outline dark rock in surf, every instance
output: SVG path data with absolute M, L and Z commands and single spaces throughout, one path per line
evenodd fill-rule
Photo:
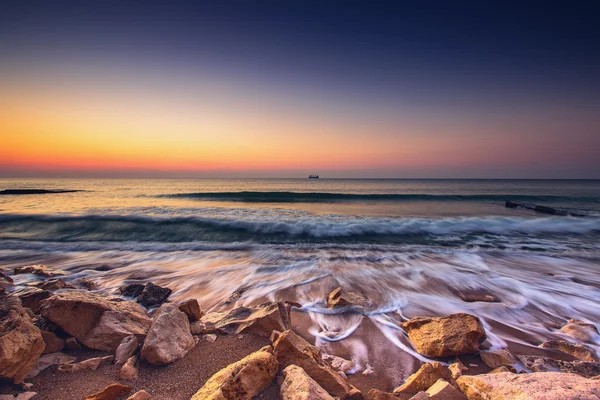
M 121 287 L 119 291 L 121 295 L 129 297 L 137 298 L 145 287 L 145 285 L 137 283 L 133 284 L 130 284 L 126 286 L 122 287 Z
M 596 340 L 600 339 L 600 334 L 597 329 L 595 325 L 580 320 L 570 319 L 567 324 L 560 329 L 560 333 L 561 332 L 578 340 L 584 342 L 592 344 L 596 342 Z
M 137 298 L 137 302 L 147 307 L 152 307 L 164 303 L 168 298 L 172 292 L 172 290 L 168 288 L 159 286 L 152 283 L 147 283 Z
M 53 291 L 63 289 L 74 289 L 75 287 L 66 283 L 63 279 L 58 278 L 56 279 L 51 279 L 37 284 L 36 287 L 40 288 L 40 289 Z
M 461 299 L 466 302 L 480 302 L 497 303 L 502 301 L 497 297 L 493 295 L 489 294 L 462 293 L 462 292 L 458 294 Z
M 52 277 L 64 275 L 64 272 L 50 269 L 45 265 L 34 265 L 19 267 L 14 268 L 14 275 L 23 274 L 33 274 L 38 276 L 47 277 Z
M 95 290 L 99 289 L 99 286 L 93 281 L 87 278 L 82 278 L 77 281 L 78 284 L 88 290 Z

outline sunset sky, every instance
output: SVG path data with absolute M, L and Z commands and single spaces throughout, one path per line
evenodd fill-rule
M 244 1 L 202 5 L 198 2 L 102 1 L 43 1 L 11 0 L 0 2 L 0 176 L 203 177 L 304 177 L 311 172 L 327 177 L 452 178 L 600 178 L 600 28 L 593 2 L 535 3 L 507 6 L 508 2 L 440 2 Z

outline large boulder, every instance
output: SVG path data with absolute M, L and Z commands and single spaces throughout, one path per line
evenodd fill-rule
M 89 348 L 112 352 L 116 349 L 124 338 L 133 334 L 139 338 L 143 338 L 151 324 L 151 320 L 143 307 L 131 301 L 113 302 L 103 296 L 87 292 L 67 291 L 56 295 L 42 302 L 41 311 L 43 317 L 55 323 L 66 332 L 75 337 L 80 342 Z
M 425 391 L 440 379 L 442 379 L 456 386 L 456 384 L 449 369 L 445 366 L 438 362 L 434 362 L 432 363 L 426 363 L 421 366 L 419 370 L 407 378 L 406 382 L 393 391 L 394 395 L 403 394 L 415 394 L 421 391 Z
M 15 384 L 22 383 L 26 376 L 35 366 L 45 347 L 44 341 L 39 329 L 33 323 L 30 317 L 26 311 L 22 306 L 18 297 L 9 295 L 0 288 L 0 378 L 11 379 Z
M 458 313 L 441 318 L 417 317 L 403 323 L 402 327 L 407 333 L 409 338 L 417 352 L 427 357 L 447 357 L 473 353 L 479 350 L 479 346 L 486 338 L 485 331 L 479 319 L 472 315 L 464 313 Z
M 567 400 L 600 399 L 600 386 L 597 381 L 587 379 L 577 375 L 554 372 L 538 372 L 529 374 L 522 374 L 504 373 L 463 376 L 457 379 L 457 383 L 469 400 L 512 400 L 516 399 L 531 400 L 545 400 L 554 399 Z
M 544 343 L 539 346 L 544 348 L 557 350 L 564 353 L 569 354 L 575 357 L 580 360 L 585 361 L 596 362 L 600 362 L 600 359 L 596 353 L 594 349 L 589 346 L 568 342 L 564 340 L 552 340 Z
M 560 332 L 572 337 L 582 342 L 593 344 L 598 340 L 600 340 L 600 334 L 598 330 L 595 325 L 580 320 L 570 319 L 567 324 L 560 329 Z
M 43 277 L 52 277 L 64 275 L 64 272 L 51 269 L 44 265 L 31 265 L 29 266 L 17 267 L 13 270 L 15 275 L 22 274 L 32 274 Z
M 226 313 L 215 312 L 204 315 L 198 322 L 193 323 L 191 329 L 193 334 L 205 334 L 218 332 L 229 334 L 237 334 L 242 332 L 251 333 L 266 337 L 269 337 L 273 331 L 283 331 L 291 328 L 290 311 L 291 306 L 287 303 L 277 303 L 267 302 L 255 307 L 238 307 Z
M 232 364 L 221 370 L 211 377 L 194 395 L 191 400 L 223 400 L 227 399 L 238 400 L 250 400 L 264 390 L 272 381 L 275 377 L 279 367 L 276 358 L 269 351 L 259 350 Z
M 595 377 L 595 376 L 600 375 L 600 363 L 584 361 L 568 361 L 556 360 L 547 357 L 537 356 L 518 355 L 517 358 L 521 363 L 534 372 L 541 372 L 560 371 L 580 375 L 587 378 Z
M 187 316 L 175 306 L 171 304 L 164 304 L 157 312 L 149 329 L 141 351 L 142 357 L 151 364 L 160 365 L 171 363 L 181 358 L 195 346 L 195 341 L 190 332 L 190 327 Z
M 331 396 L 309 376 L 306 373 L 303 369 L 295 365 L 290 365 L 283 370 L 284 381 L 281 385 L 280 390 L 281 400 L 334 400 Z
M 273 345 L 274 349 L 274 353 L 281 367 L 284 368 L 290 365 L 295 365 L 300 367 L 314 380 L 329 393 L 343 400 L 350 397 L 361 397 L 360 391 L 352 386 L 337 373 L 329 364 L 322 360 L 319 349 L 318 349 L 296 334 L 291 330 L 287 330 L 278 336 Z

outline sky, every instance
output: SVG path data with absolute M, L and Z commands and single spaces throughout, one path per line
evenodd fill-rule
M 3 0 L 0 4 L 0 177 L 302 177 L 316 173 L 323 177 L 356 178 L 600 178 L 600 26 L 597 22 L 598 2 L 539 2 L 395 1 L 391 2 L 317 1 L 235 1 L 201 2 L 131 0 L 73 1 Z

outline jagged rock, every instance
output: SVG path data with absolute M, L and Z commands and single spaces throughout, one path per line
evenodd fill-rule
M 35 366 L 28 374 L 25 378 L 32 378 L 36 376 L 43 370 L 53 365 L 69 364 L 75 362 L 76 358 L 72 356 L 63 353 L 57 352 L 43 355 L 39 358 Z
M 411 395 L 403 395 L 395 396 L 394 394 L 375 389 L 372 389 L 367 393 L 366 400 L 406 400 L 410 399 Z
M 353 362 L 337 356 L 326 354 L 322 354 L 322 359 L 328 362 L 334 370 L 344 374 L 343 376 L 355 368 L 355 364 Z
M 29 308 L 36 314 L 40 312 L 41 302 L 46 299 L 52 296 L 54 294 L 49 291 L 40 289 L 38 288 L 30 287 L 18 291 L 16 294 L 20 299 L 22 303 L 23 307 Z
M 100 391 L 91 395 L 87 396 L 84 400 L 116 400 L 130 393 L 133 389 L 132 387 L 124 385 L 118 383 L 114 383 L 106 387 Z
M 120 365 L 125 363 L 137 350 L 139 346 L 139 341 L 135 335 L 130 335 L 125 337 L 122 341 L 117 348 L 115 352 L 115 364 Z
M 152 398 L 152 397 L 149 393 L 144 390 L 141 390 L 128 397 L 127 400 L 147 400 Z
M 63 279 L 58 278 L 56 279 L 51 279 L 37 284 L 36 287 L 41 288 L 39 289 L 53 291 L 63 289 L 74 289 L 75 287 L 66 283 Z
M 281 385 L 280 390 L 281 400 L 335 400 L 327 392 L 327 391 L 320 386 L 301 368 L 295 365 L 290 365 L 283 370 L 284 381 Z
M 425 399 L 436 400 L 467 400 L 463 393 L 451 384 L 443 379 L 439 379 L 430 387 L 424 392 L 426 396 Z
M 440 379 L 447 381 L 455 385 L 456 383 L 447 367 L 438 362 L 434 362 L 432 363 L 427 363 L 422 365 L 418 371 L 408 377 L 405 383 L 397 388 L 393 392 L 395 395 L 404 393 L 415 394 L 421 391 L 425 391 Z
M 172 289 L 161 287 L 150 282 L 145 285 L 143 289 L 137 298 L 137 302 L 147 307 L 152 307 L 161 304 L 165 302 L 172 292 Z
M 534 372 L 540 372 L 559 371 L 576 374 L 589 378 L 600 375 L 600 363 L 584 361 L 569 361 L 555 360 L 547 357 L 518 355 L 517 357 L 520 362 Z
M 61 351 L 65 348 L 65 340 L 56 336 L 53 332 L 42 330 L 40 332 L 42 337 L 45 344 L 45 348 L 43 354 L 53 353 Z
M 511 366 L 515 364 L 516 360 L 512 354 L 508 350 L 504 349 L 488 351 L 480 351 L 480 356 L 484 363 L 489 367 L 493 369 L 502 366 Z
M 120 379 L 129 380 L 138 378 L 139 373 L 139 369 L 138 360 L 137 356 L 131 356 L 122 367 L 120 371 Z
M 77 281 L 77 284 L 88 290 L 95 290 L 99 289 L 99 287 L 95 282 L 88 278 L 82 278 Z
M 135 283 L 134 284 L 130 284 L 124 287 L 121 287 L 119 291 L 121 295 L 129 297 L 137 298 L 140 294 L 144 288 L 144 284 Z
M 583 361 L 600 362 L 600 359 L 594 350 L 594 349 L 588 346 L 579 344 L 572 343 L 562 340 L 552 340 L 544 343 L 539 347 L 550 349 L 554 349 L 564 353 L 569 354 Z
M 322 360 L 318 349 L 296 334 L 291 330 L 287 330 L 279 335 L 273 345 L 274 353 L 281 367 L 284 368 L 290 365 L 296 365 L 302 368 L 314 380 L 329 393 L 343 400 L 349 397 L 360 396 L 360 392 L 346 381 L 327 363 Z
M 256 334 L 268 338 L 274 330 L 281 331 L 291 328 L 290 310 L 291 306 L 286 303 L 274 303 L 268 302 L 255 307 L 238 307 L 226 313 L 215 312 L 204 315 L 201 320 L 192 324 L 191 329 L 193 334 L 204 334 L 217 332 L 228 334 L 238 334 L 243 332 Z
M 65 331 L 89 348 L 113 352 L 125 337 L 133 334 L 141 338 L 146 334 L 151 322 L 144 308 L 131 301 L 113 302 L 100 295 L 86 292 L 67 291 L 56 295 L 42 302 L 41 315 L 55 323 Z
M 338 287 L 329 294 L 327 301 L 327 307 L 330 308 L 336 307 L 351 306 L 366 307 L 370 304 L 367 298 L 358 292 L 344 291 L 339 287 Z
M 468 369 L 461 361 L 457 359 L 456 361 L 448 366 L 449 371 L 451 372 L 452 378 L 456 379 L 461 376 L 463 371 L 467 371 Z
M 33 323 L 30 317 L 22 306 L 18 297 L 9 295 L 2 289 L 0 289 L 0 378 L 12 379 L 15 384 L 19 384 L 35 366 L 44 349 L 44 342 L 40 331 Z
M 200 320 L 204 313 L 203 313 L 197 300 L 195 299 L 189 299 L 179 304 L 179 310 L 185 313 L 190 321 L 193 322 Z
M 193 337 L 190 332 L 190 328 L 187 316 L 175 306 L 170 304 L 164 304 L 157 312 L 149 329 L 141 351 L 142 357 L 150 363 L 158 365 L 167 364 L 183 357 L 190 350 L 196 345 Z
M 33 274 L 38 276 L 47 277 L 52 277 L 64 275 L 64 272 L 51 269 L 44 265 L 31 265 L 29 266 L 17 267 L 13 270 L 15 275 L 22 274 Z
M 595 325 L 578 320 L 572 319 L 567 322 L 569 323 L 560 329 L 560 333 L 561 332 L 578 340 L 582 342 L 593 344 L 595 343 L 595 341 L 600 339 L 600 334 L 598 330 Z
M 76 338 L 72 337 L 65 339 L 65 344 L 68 350 L 80 350 L 83 348 L 82 347 L 79 343 Z
M 96 370 L 99 366 L 109 364 L 113 362 L 115 356 L 106 356 L 104 357 L 100 357 L 92 358 L 76 363 L 65 364 L 58 367 L 58 371 L 63 372 L 69 373 L 73 373 L 78 372 L 84 370 Z
M 215 374 L 194 395 L 191 400 L 225 399 L 246 400 L 250 400 L 265 389 L 272 381 L 276 375 L 279 368 L 276 357 L 266 351 L 259 350 L 247 356 L 241 360 L 226 367 Z
M 554 372 L 537 372 L 529 374 L 519 374 L 505 373 L 462 376 L 457 381 L 464 394 L 471 400 L 510 400 L 515 399 L 538 400 L 558 399 L 563 400 L 583 400 L 600 399 L 600 386 L 597 381 L 587 379 L 577 375 Z
M 485 331 L 479 319 L 472 315 L 464 313 L 457 313 L 441 318 L 417 317 L 403 323 L 402 327 L 407 333 L 411 342 L 417 351 L 421 354 L 428 357 L 443 357 L 454 356 L 473 353 L 479 350 L 479 346 L 486 338 Z
M 0 271 L 0 288 L 7 288 L 13 286 L 14 282 L 14 280 L 9 276 Z
M 495 368 L 488 372 L 488 373 L 492 374 L 497 373 L 506 373 L 506 372 L 510 373 L 514 373 L 516 370 L 515 371 L 513 367 L 512 371 L 509 367 L 502 365 L 504 366 L 502 366 Z

